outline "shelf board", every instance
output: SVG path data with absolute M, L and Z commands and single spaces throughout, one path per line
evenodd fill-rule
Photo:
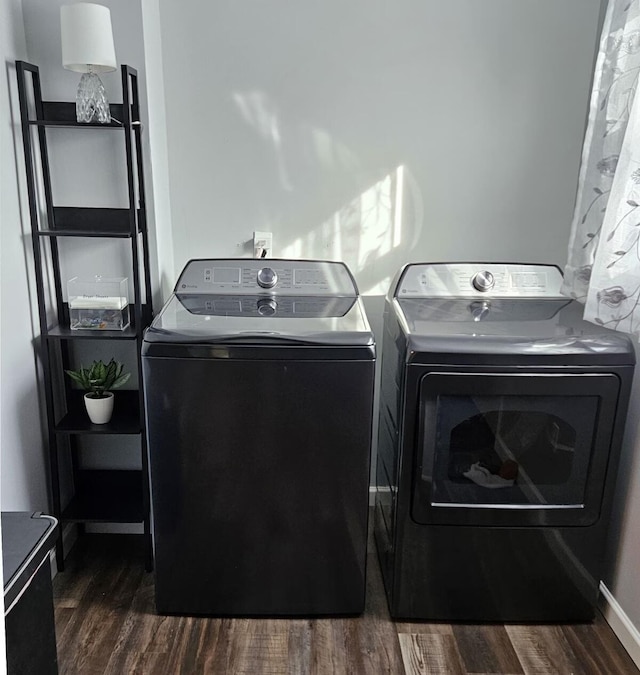
M 102 124 L 97 122 L 87 123 L 77 122 L 75 102 L 42 101 L 43 109 L 43 119 L 29 120 L 29 124 L 36 126 L 51 127 L 112 129 L 124 129 L 123 118 L 123 104 L 110 104 L 110 112 L 112 117 L 119 121 L 112 120 L 109 124 Z
M 135 328 L 130 325 L 122 331 L 110 330 L 72 330 L 68 327 L 54 326 L 47 331 L 46 337 L 54 339 L 101 339 L 132 340 L 136 339 L 137 335 Z
M 111 421 L 105 424 L 93 424 L 90 420 L 85 409 L 82 391 L 73 391 L 69 401 L 68 412 L 55 426 L 56 433 L 77 434 L 139 434 L 142 430 L 140 415 L 139 390 L 115 390 L 115 395 L 113 415 Z
M 62 513 L 62 520 L 69 522 L 104 522 L 137 523 L 144 521 L 143 494 L 143 478 L 141 470 L 92 470 L 84 469 L 76 473 L 75 495 Z
M 38 235 L 51 237 L 62 236 L 91 237 L 105 237 L 128 238 L 132 236 L 130 225 L 130 210 L 126 208 L 59 207 L 53 207 L 53 227 L 36 231 Z M 138 233 L 134 231 L 133 236 Z

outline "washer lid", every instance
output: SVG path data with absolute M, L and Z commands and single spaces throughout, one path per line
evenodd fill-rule
M 345 263 L 329 261 L 269 259 L 230 258 L 190 260 L 181 273 L 172 296 L 144 335 L 146 343 L 212 343 L 231 342 L 235 344 L 293 344 L 347 346 L 372 346 L 375 342 L 353 277 Z
M 369 346 L 374 344 L 374 338 L 360 298 L 311 297 L 219 296 L 200 296 L 180 297 L 173 295 L 145 333 L 145 342 L 150 343 L 216 343 L 231 342 L 238 344 L 269 343 L 358 346 Z

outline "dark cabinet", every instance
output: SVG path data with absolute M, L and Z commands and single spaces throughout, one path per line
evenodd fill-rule
M 151 546 L 147 460 L 140 352 L 143 332 L 152 319 L 149 249 L 142 156 L 140 112 L 137 71 L 130 66 L 122 65 L 122 104 L 111 104 L 111 124 L 76 123 L 74 102 L 42 101 L 39 68 L 20 60 L 16 64 L 34 259 L 40 336 L 38 348 L 44 384 L 53 515 L 62 523 L 79 523 L 82 530 L 89 523 L 141 523 L 145 542 L 147 568 L 151 567 Z M 129 326 L 123 330 L 71 330 L 61 255 L 62 240 L 72 238 L 113 238 L 128 241 L 129 289 Z M 124 162 L 121 169 L 129 204 L 121 208 L 82 207 L 56 203 L 52 193 L 49 132 L 62 126 L 80 134 L 115 134 L 117 142 L 124 143 Z M 82 393 L 73 387 L 63 370 L 78 367 L 78 352 L 107 360 L 112 349 L 123 350 L 130 355 L 130 370 L 137 372 L 138 389 L 117 390 L 113 416 L 107 424 L 92 424 L 84 409 Z M 135 436 L 140 442 L 123 441 L 119 450 L 129 451 L 133 444 L 139 456 L 125 463 L 135 468 L 94 468 L 82 460 L 87 436 L 113 435 L 116 448 L 120 438 Z M 58 569 L 64 568 L 64 538 L 59 537 L 56 550 Z M 64 259 L 65 267 L 72 267 L 73 260 Z
M 54 518 L 38 513 L 32 514 L 24 512 L 2 512 L 1 517 L 6 646 L 7 675 L 58 675 L 53 597 L 50 562 L 50 553 L 59 531 Z

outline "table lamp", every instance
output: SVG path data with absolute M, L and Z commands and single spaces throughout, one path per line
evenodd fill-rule
M 108 124 L 111 120 L 110 110 L 104 87 L 97 73 L 111 72 L 117 68 L 110 12 L 109 8 L 97 4 L 80 2 L 75 4 L 61 6 L 61 34 L 63 67 L 72 71 L 83 73 L 77 90 L 76 101 L 76 111 L 77 121 L 86 123 L 93 122 Z

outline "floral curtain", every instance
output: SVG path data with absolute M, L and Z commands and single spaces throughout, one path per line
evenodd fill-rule
M 584 144 L 578 191 L 572 226 L 563 292 L 585 303 L 585 319 L 624 332 L 640 334 L 640 94 L 636 95 L 640 73 L 640 0 L 610 0 L 604 24 L 596 66 L 587 131 Z

